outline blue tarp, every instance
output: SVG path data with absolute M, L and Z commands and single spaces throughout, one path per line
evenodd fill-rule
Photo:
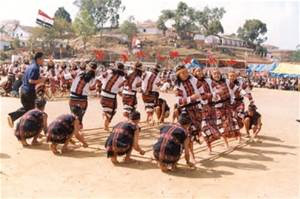
M 274 70 L 277 66 L 277 64 L 275 63 L 271 64 L 252 64 L 248 65 L 247 73 L 248 71 L 248 73 L 255 72 L 270 72 Z
M 202 68 L 206 66 L 204 65 L 199 63 L 197 60 L 193 59 L 192 59 L 191 63 L 186 66 L 190 69 L 193 68 Z

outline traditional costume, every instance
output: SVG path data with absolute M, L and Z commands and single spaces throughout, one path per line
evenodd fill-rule
M 160 130 L 160 136 L 157 142 L 154 144 L 153 149 L 153 154 L 156 160 L 162 163 L 167 164 L 173 164 L 177 162 L 179 160 L 183 150 L 183 145 L 188 136 L 188 133 L 178 124 L 170 124 L 163 126 Z
M 20 120 L 17 124 L 15 132 L 15 136 L 19 139 L 17 140 L 21 140 L 21 136 L 23 136 L 25 139 L 34 137 L 41 133 L 42 130 L 47 128 L 44 125 L 44 117 L 48 117 L 46 113 L 42 111 L 37 109 L 33 109 L 24 114 L 20 119 Z
M 76 118 L 74 115 L 70 114 L 66 114 L 58 117 L 48 126 L 47 137 L 47 142 L 51 142 L 55 144 L 63 144 L 69 139 L 70 139 L 73 133 L 75 126 L 74 128 L 74 123 L 76 119 Z
M 132 150 L 134 139 L 134 135 L 135 131 L 139 128 L 138 126 L 132 123 L 128 122 L 121 122 L 114 126 L 114 127 L 111 133 L 107 139 L 105 145 L 105 146 L 107 153 L 107 157 L 111 157 L 115 155 L 123 155 L 128 153 Z

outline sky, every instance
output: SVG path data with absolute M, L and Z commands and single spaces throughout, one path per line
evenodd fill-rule
M 267 24 L 268 31 L 266 36 L 268 37 L 266 43 L 280 47 L 282 49 L 295 49 L 298 44 L 300 44 L 300 0 L 216 0 L 181 0 L 190 6 L 200 10 L 207 6 L 211 8 L 214 7 L 224 7 L 226 12 L 222 20 L 223 27 L 226 34 L 236 33 L 238 27 L 242 26 L 247 19 L 258 19 Z M 16 19 L 20 21 L 22 25 L 36 26 L 35 21 L 38 9 L 40 9 L 45 12 L 50 16 L 53 16 L 58 7 L 64 7 L 71 15 L 72 19 L 74 19 L 79 9 L 73 4 L 74 0 L 0 0 L 1 4 L 0 11 L 0 21 L 10 19 Z M 152 20 L 157 20 L 162 10 L 167 9 L 176 9 L 177 5 L 180 0 L 122 0 L 122 4 L 126 7 L 125 11 L 121 14 L 121 22 L 125 20 L 130 16 L 134 16 L 137 21 Z

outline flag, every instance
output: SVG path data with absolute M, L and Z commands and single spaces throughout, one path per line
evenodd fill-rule
M 228 62 L 227 60 L 227 64 L 231 66 L 237 64 L 237 61 L 236 61 L 232 59 L 231 58 Z
M 165 61 L 167 58 L 168 57 L 162 56 L 158 51 L 156 55 L 157 60 L 161 61 Z
M 145 57 L 145 53 L 142 51 L 138 51 L 134 54 L 140 59 Z
M 44 12 L 40 10 L 38 10 L 38 14 L 37 16 L 36 23 L 42 26 L 48 27 L 48 28 L 52 27 L 54 23 L 54 19 L 50 17 Z
M 178 51 L 170 51 L 169 54 L 170 58 L 173 59 L 177 58 L 179 55 Z
M 184 58 L 183 61 L 184 64 L 188 64 L 191 63 L 192 59 L 190 56 L 188 56 Z
M 208 54 L 208 63 L 211 65 L 213 65 L 217 64 L 217 60 L 216 59 L 211 53 L 210 51 Z
M 99 61 L 102 61 L 104 59 L 105 55 L 104 51 L 100 50 L 95 50 L 96 59 Z
M 126 53 L 124 53 L 120 55 L 120 57 L 123 62 L 127 62 L 129 59 L 128 54 Z

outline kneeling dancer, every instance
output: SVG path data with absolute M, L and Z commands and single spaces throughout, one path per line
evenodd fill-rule
M 112 163 L 116 164 L 118 163 L 117 156 L 121 156 L 126 154 L 124 161 L 128 163 L 131 159 L 130 158 L 132 150 L 133 149 L 137 150 L 141 155 L 145 155 L 145 151 L 141 149 L 138 143 L 139 139 L 139 136 L 140 128 L 138 125 L 140 121 L 140 113 L 136 111 L 132 111 L 129 115 L 129 120 L 127 120 L 123 122 L 118 123 L 113 129 L 106 141 L 105 148 L 106 146 L 107 156 L 109 158 L 111 158 Z
M 82 115 L 81 111 L 82 111 L 81 107 L 75 105 L 72 109 L 72 114 L 65 114 L 58 117 L 49 125 L 47 133 L 47 142 L 51 142 L 50 148 L 51 150 L 54 154 L 58 154 L 57 145 L 60 144 L 64 144 L 62 148 L 61 153 L 62 153 L 68 150 L 68 148 L 67 147 L 73 135 L 82 143 L 84 148 L 88 147 L 88 145 L 85 141 L 82 135 L 79 133 L 80 129 L 80 121 L 77 115 Z
M 29 111 L 22 116 L 16 127 L 15 134 L 15 135 L 20 142 L 21 142 L 24 147 L 29 145 L 28 144 L 25 139 L 33 138 L 32 143 L 32 145 L 40 144 L 37 140 L 42 130 L 44 130 L 44 132 L 46 132 L 47 124 L 47 115 L 44 111 L 45 106 L 47 102 L 43 99 L 37 99 L 36 98 L 35 103 L 36 108 L 30 111 Z
M 189 157 L 190 149 L 189 144 L 190 140 L 188 136 L 188 130 L 192 122 L 188 114 L 184 113 L 179 116 L 178 124 L 170 124 L 163 126 L 160 130 L 160 137 L 157 142 L 153 145 L 154 156 L 158 163 L 160 168 L 164 172 L 170 170 L 174 170 L 178 161 L 179 161 L 183 148 L 185 151 L 185 159 L 188 166 L 192 167 L 195 165 L 190 162 L 190 155 Z M 169 170 L 168 166 L 172 167 Z

